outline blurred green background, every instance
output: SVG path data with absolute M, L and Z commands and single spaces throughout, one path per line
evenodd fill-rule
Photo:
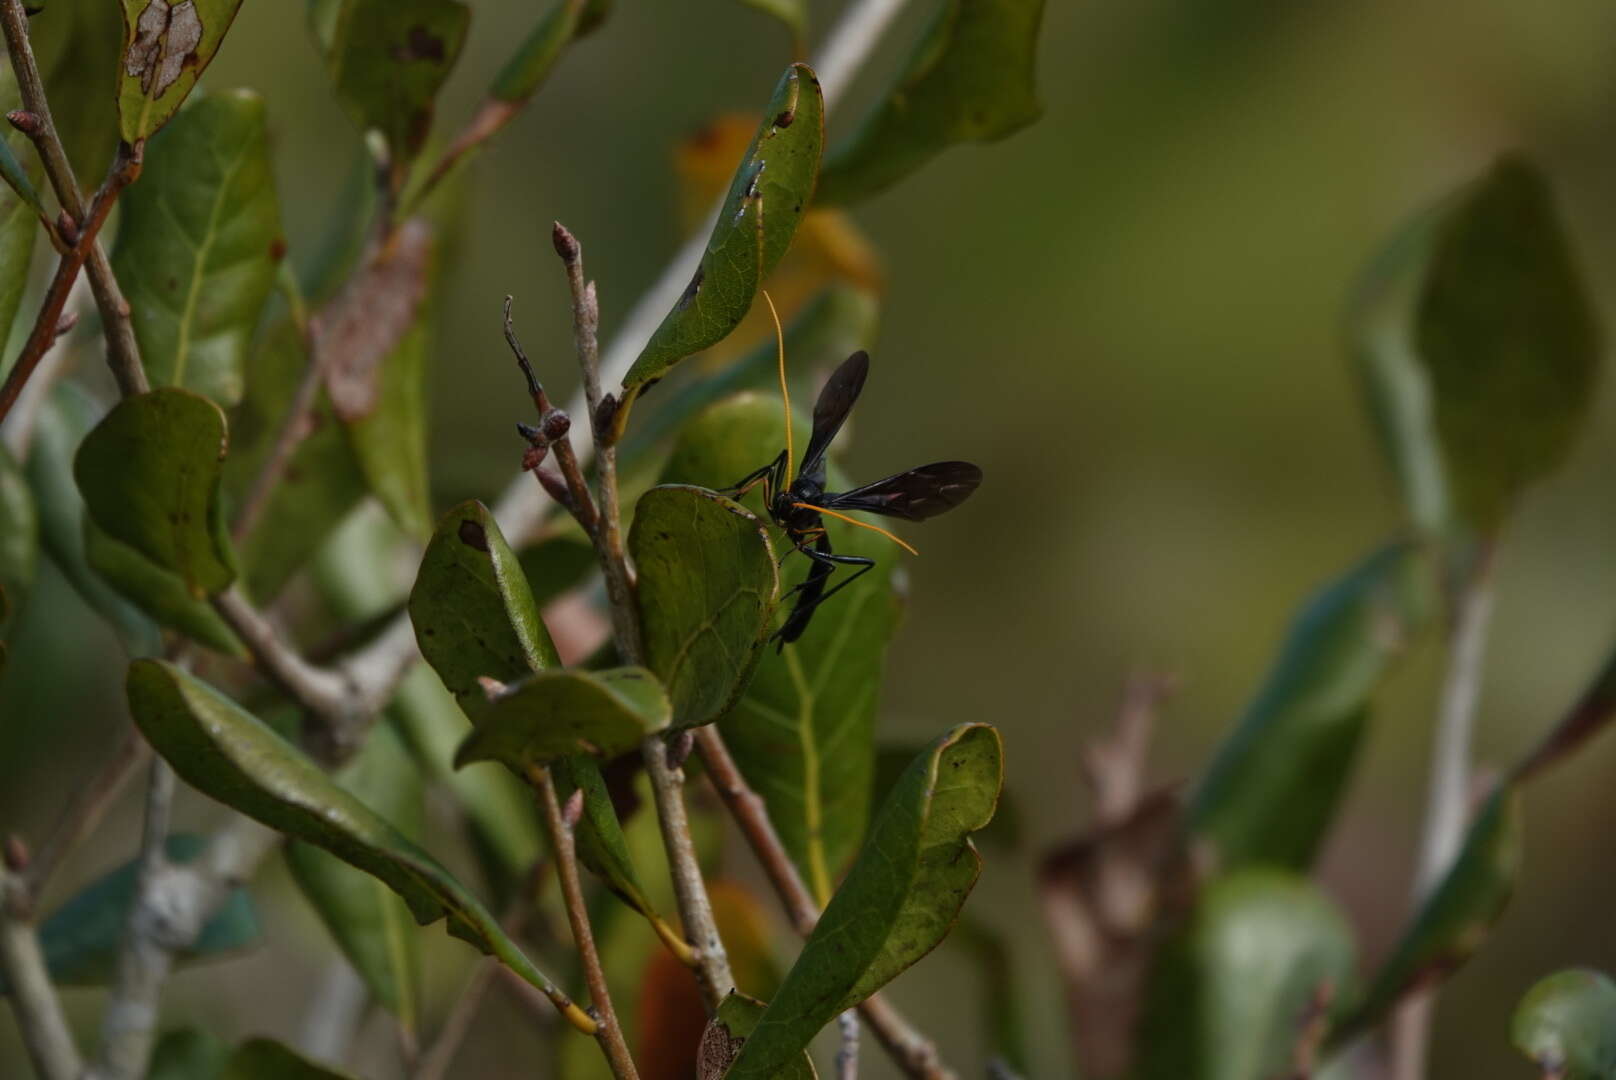
M 1013 935 L 1037 1076 L 1070 1074 L 1061 998 L 1041 932 L 1030 874 L 1038 851 L 1086 822 L 1078 748 L 1109 721 L 1126 675 L 1138 669 L 1176 673 L 1183 683 L 1158 732 L 1158 778 L 1192 776 L 1250 694 L 1301 599 L 1399 526 L 1399 513 L 1343 352 L 1340 316 L 1356 273 L 1402 219 L 1511 148 L 1527 149 L 1547 169 L 1608 325 L 1615 268 L 1616 9 L 1606 2 L 1161 0 L 1050 2 L 1039 66 L 1046 117 L 1001 146 L 956 149 L 855 215 L 882 252 L 888 283 L 881 340 L 856 425 L 850 471 L 872 476 L 933 457 L 971 457 L 988 477 L 967 509 L 910 534 L 924 554 L 910 562 L 911 600 L 885 689 L 885 731 L 920 738 L 977 718 L 1000 725 L 1026 834 L 1018 856 L 994 850 L 970 911 Z M 674 147 L 719 112 L 757 107 L 790 55 L 779 25 L 732 0 L 620 4 L 612 21 L 568 58 L 549 86 L 475 167 L 461 259 L 449 284 L 433 382 L 431 452 L 437 504 L 498 494 L 516 464 L 509 424 L 524 405 L 499 336 L 500 299 L 514 292 L 527 348 L 554 386 L 571 379 L 566 296 L 547 233 L 559 217 L 583 240 L 608 334 L 679 243 Z M 1566 467 L 1530 495 L 1506 541 L 1478 744 L 1480 762 L 1507 763 L 1566 706 L 1616 637 L 1616 404 L 1607 379 L 1589 431 Z M 1490 946 L 1453 980 L 1439 1011 L 1434 1076 L 1523 1077 L 1531 1072 L 1506 1043 L 1508 1010 L 1535 978 L 1570 963 L 1616 968 L 1608 837 L 1616 830 L 1616 741 L 1604 740 L 1529 792 L 1525 876 Z M 103 755 L 121 712 L 119 649 L 59 580 L 46 576 L 30 603 L 0 695 L 0 825 L 39 836 Z M 1440 657 L 1429 643 L 1397 672 L 1323 870 L 1360 929 L 1366 960 L 1380 956 L 1406 909 Z M 294 257 L 314 251 L 359 146 L 333 102 L 298 3 L 248 2 L 206 82 L 257 87 L 268 98 L 288 237 Z M 268 947 L 248 960 L 176 976 L 170 1011 L 237 1032 L 294 1033 L 324 966 L 323 932 L 297 904 L 272 905 Z M 893 991 L 961 1066 L 978 1059 L 975 984 L 964 954 L 944 948 Z M 440 111 L 440 130 L 453 130 L 542 4 L 476 0 L 472 38 Z M 525 1016 L 498 1002 L 487 1011 L 455 1075 L 547 1075 Z M 59 895 L 132 851 L 139 805 L 133 796 L 58 882 Z M 932 4 L 917 0 L 830 130 L 833 140 L 899 57 Z M 469 953 L 435 943 L 428 959 L 437 1001 L 455 989 Z M 13 1024 L 0 1022 L 0 1074 L 23 1069 Z M 75 1017 L 93 1032 L 100 994 L 68 991 Z M 208 822 L 216 811 L 193 796 L 180 821 Z M 817 3 L 817 26 L 828 26 L 840 3 Z M 872 1048 L 866 1075 L 889 1075 Z

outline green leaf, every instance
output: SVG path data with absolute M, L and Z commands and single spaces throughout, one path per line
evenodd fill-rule
M 980 872 L 980 859 L 969 837 L 991 819 L 1002 783 L 1002 750 L 998 732 L 989 725 L 963 724 L 939 739 L 911 766 L 877 816 L 864 849 L 810 935 L 802 951 L 727 1074 L 729 1080 L 761 1080 L 788 1066 L 835 1015 L 860 1003 L 930 951 L 948 934 Z
M 1460 525 L 1487 533 L 1497 528 L 1523 490 L 1563 461 L 1588 412 L 1601 349 L 1600 329 L 1544 177 L 1526 160 L 1507 156 L 1480 178 L 1415 220 L 1370 269 L 1351 319 L 1353 344 L 1377 426 L 1416 526 L 1435 533 Z
M 551 74 L 568 45 L 598 28 L 611 11 L 611 0 L 559 0 L 540 20 L 498 74 L 489 94 L 492 99 L 514 105 L 527 101 L 538 91 Z
M 725 338 L 748 312 L 760 286 L 787 249 L 813 194 L 823 147 L 824 100 L 816 77 L 806 65 L 794 64 L 782 78 L 765 110 L 764 118 L 735 175 L 697 271 L 678 302 L 661 323 L 622 382 L 629 396 L 661 377 L 678 361 Z
M 123 18 L 110 16 L 109 4 L 56 3 L 45 13 L 29 20 L 30 37 L 44 78 L 54 124 L 81 184 L 105 174 L 119 140 L 119 110 L 113 83 L 121 66 L 124 44 Z
M 262 605 L 274 600 L 291 575 L 304 566 L 363 496 L 367 486 L 345 433 L 336 420 L 323 390 L 311 416 L 311 431 L 297 446 L 252 532 L 243 540 L 240 552 L 243 579 L 249 594 Z M 231 420 L 231 452 L 224 466 L 224 486 L 238 505 L 246 497 L 276 441 L 308 362 L 303 338 L 288 320 L 271 329 L 251 352 L 248 364 L 248 393 Z
M 207 601 L 192 594 L 178 575 L 153 563 L 137 550 L 109 536 L 86 515 L 83 520 L 83 553 L 89 567 L 109 586 L 158 625 L 180 633 L 198 643 L 223 654 L 245 659 L 248 655 L 242 643 Z
M 539 615 L 521 568 L 487 506 L 471 500 L 450 511 L 440 521 L 424 555 L 408 604 L 421 652 L 469 715 L 484 708 L 485 694 L 477 680 L 482 676 L 507 684 L 529 674 L 561 666 L 552 641 Z
M 496 694 L 478 714 L 476 728 L 462 743 L 454 758 L 456 768 L 480 761 L 499 761 L 524 778 L 532 767 L 546 765 L 560 758 L 581 753 L 609 759 L 632 750 L 647 736 L 666 728 L 671 718 L 671 705 L 656 677 L 643 668 L 628 667 L 598 672 L 563 669 L 534 672 Z
M 436 97 L 458 58 L 470 23 L 471 9 L 456 0 L 330 0 L 309 6 L 317 37 L 324 46 L 327 64 L 339 100 L 361 131 L 380 130 L 387 143 L 393 175 L 399 180 L 424 145 L 430 131 Z
M 130 656 L 155 655 L 162 650 L 161 636 L 154 624 L 113 589 L 89 566 L 84 539 L 84 504 L 73 476 L 73 459 L 84 436 L 98 423 L 103 411 L 79 386 L 65 381 L 55 385 L 40 408 L 26 469 L 38 512 L 42 547 L 83 600 L 115 629 Z
M 177 572 L 190 590 L 216 593 L 228 587 L 235 577 L 234 556 L 225 530 L 219 496 L 221 465 L 227 442 L 224 416 L 216 404 L 189 391 L 167 388 L 123 399 L 85 438 L 75 458 L 74 473 L 89 514 L 108 535 L 132 546 L 162 568 Z
M 296 881 L 375 1000 L 395 1016 L 405 1032 L 417 1031 L 420 988 L 419 942 L 407 908 L 382 882 L 316 846 L 295 841 L 285 849 L 286 861 Z M 391 725 L 384 723 L 371 732 L 356 760 L 337 778 L 345 790 L 374 810 L 406 837 L 416 840 L 423 830 L 424 790 L 419 773 Z
M 124 40 L 118 79 L 117 99 L 121 138 L 132 145 L 148 138 L 172 118 L 216 53 L 243 0 L 121 0 L 124 25 Z
M 1532 987 L 1518 1005 L 1511 1024 L 1512 1043 L 1543 1071 L 1544 1076 L 1568 1080 L 1613 1080 L 1616 1076 L 1616 983 L 1602 973 L 1587 969 L 1568 969 L 1546 977 Z
M 673 726 L 683 728 L 713 722 L 734 706 L 759 660 L 779 587 L 772 549 L 762 524 L 740 505 L 704 488 L 673 485 L 650 489 L 639 501 L 627 544 L 639 573 L 638 598 L 648 667 L 659 677 L 673 706 Z
M 1219 879 L 1203 893 L 1188 924 L 1163 946 L 1151 975 L 1145 1012 L 1137 1038 L 1140 1080 L 1240 1080 L 1291 1075 L 1298 1049 L 1353 974 L 1355 945 L 1350 927 L 1336 905 L 1316 886 L 1294 873 L 1271 868 L 1250 868 Z
M 1354 1003 L 1331 1033 L 1330 1042 L 1336 1046 L 1377 1025 L 1409 990 L 1438 981 L 1463 964 L 1478 949 L 1507 904 L 1519 872 L 1521 822 L 1519 793 L 1511 786 L 1502 786 L 1485 802 L 1470 825 L 1454 863 L 1425 900 L 1360 999 Z
M 794 42 L 800 44 L 806 41 L 808 29 L 808 13 L 806 0 L 741 0 L 747 5 L 773 16 L 783 22 L 791 32 Z
M 447 917 L 449 932 L 494 956 L 565 1010 L 571 1004 L 506 935 L 493 915 L 437 861 L 355 797 L 340 788 L 304 754 L 217 691 L 162 660 L 137 660 L 131 664 L 126 684 L 132 716 L 147 739 L 187 782 L 207 795 L 292 838 L 313 843 L 384 882 L 403 898 L 417 922 L 423 925 Z
M 792 394 L 810 402 L 814 397 L 813 372 L 839 364 L 855 351 L 874 347 L 880 316 L 877 298 L 866 290 L 848 285 L 833 285 L 817 295 L 785 329 L 785 349 L 792 377 Z M 626 467 L 631 468 L 703 410 L 743 390 L 778 393 L 776 345 L 772 337 L 737 362 L 716 374 L 703 374 L 668 391 L 655 408 L 627 433 L 620 453 Z M 712 483 L 726 485 L 762 463 L 761 459 L 733 476 Z
M 139 862 L 132 860 L 85 886 L 47 917 L 40 930 L 41 943 L 52 981 L 60 985 L 84 986 L 109 984 L 116 975 L 119 953 L 138 884 Z M 261 933 L 255 908 L 245 887 L 232 888 L 220 910 L 206 923 L 192 946 L 176 954 L 180 963 L 188 964 L 242 951 L 258 943 Z M 174 834 L 167 838 L 166 849 L 169 859 L 183 866 L 204 854 L 208 838 L 192 834 Z
M 698 1058 L 698 1080 L 722 1080 L 729 1065 L 734 1062 L 745 1042 L 751 1037 L 763 1015 L 766 1007 L 763 1002 L 732 989 L 718 1007 L 703 1033 Z M 774 1074 L 777 1080 L 815 1080 L 817 1074 L 810 1056 L 805 1050 L 786 1063 Z
M 821 904 L 829 899 L 834 883 L 856 853 L 869 820 L 876 712 L 887 647 L 902 611 L 891 580 L 900 552 L 889 540 L 834 520 L 828 526 L 835 551 L 876 558 L 877 566 L 819 611 L 802 638 L 780 650 L 766 650 L 740 703 L 723 721 L 724 737 L 749 783 L 763 796 L 778 834 Z M 730 484 L 775 456 L 784 445 L 784 418 L 776 395 L 742 394 L 710 407 L 685 427 L 664 472 L 662 480 L 718 486 Z M 806 573 L 807 559 L 793 558 L 782 569 L 788 581 Z M 748 497 L 761 514 L 761 491 Z
M 309 1061 L 283 1044 L 267 1038 L 255 1038 L 243 1042 L 230 1057 L 218 1080 L 357 1080 L 353 1075 L 344 1071 Z
M 279 209 L 270 165 L 265 107 L 261 98 L 249 90 L 204 94 L 150 144 L 141 178 L 122 199 L 123 214 L 112 263 L 125 288 L 146 371 L 153 385 L 183 386 L 229 407 L 242 398 L 248 346 L 274 281 L 281 237 Z
M 1428 571 L 1419 548 L 1398 543 L 1379 550 L 1314 595 L 1297 615 L 1266 679 L 1214 759 L 1190 804 L 1189 827 L 1209 842 L 1221 869 L 1265 862 L 1301 871 L 1311 864 L 1343 797 L 1368 721 L 1372 698 L 1397 658 L 1426 619 L 1430 605 Z
M 900 75 L 848 141 L 835 148 L 826 161 L 816 204 L 823 206 L 851 204 L 891 187 L 952 144 L 969 141 L 988 142 L 1002 139 L 1032 123 L 1042 114 L 1035 79 L 1037 41 L 1045 0 L 945 0 Z
M 201 1028 L 189 1027 L 164 1032 L 153 1050 L 146 1075 L 147 1080 L 215 1080 L 224 1067 L 230 1055 L 230 1048 L 218 1037 Z
M 33 579 L 38 560 L 39 538 L 39 525 L 33 497 L 21 469 L 4 446 L 0 446 L 0 592 L 10 598 L 10 604 L 0 601 L 0 629 L 5 626 L 10 611 L 14 610 Z

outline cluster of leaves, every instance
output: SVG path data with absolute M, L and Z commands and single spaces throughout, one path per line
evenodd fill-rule
M 1308 874 L 1339 812 L 1362 745 L 1372 731 L 1373 699 L 1409 646 L 1440 621 L 1432 614 L 1483 587 L 1497 537 L 1529 488 L 1564 458 L 1583 421 L 1598 363 L 1600 334 L 1545 181 L 1531 163 L 1510 156 L 1418 218 L 1372 268 L 1352 313 L 1352 341 L 1373 415 L 1404 497 L 1408 524 L 1403 534 L 1321 589 L 1298 614 L 1259 690 L 1182 806 L 1172 795 L 1144 800 L 1047 861 L 1044 885 L 1060 917 L 1120 929 L 1137 972 L 1135 1040 L 1095 1059 L 1094 1075 L 1245 1077 L 1302 1074 L 1381 1023 L 1410 992 L 1435 984 L 1475 954 L 1506 905 L 1520 866 L 1521 788 L 1607 723 L 1616 707 L 1614 661 L 1529 755 L 1503 774 L 1471 812 L 1455 856 L 1423 894 L 1389 954 L 1367 977 L 1358 972 L 1352 926 Z M 1601 976 L 1569 972 L 1546 981 L 1522 1004 L 1515 1041 L 1552 1076 L 1612 1077 L 1610 983 Z M 1106 907 L 1102 885 L 1119 864 L 1150 879 L 1154 910 L 1133 922 Z M 1072 1000 L 1092 1003 L 1100 989 L 1079 976 Z M 1165 935 L 1159 947 L 1139 928 L 1149 924 Z
M 507 539 L 491 509 L 473 500 L 436 515 L 426 471 L 424 390 L 456 168 L 535 94 L 573 43 L 607 20 L 607 0 L 557 0 L 499 73 L 465 133 L 431 158 L 435 99 L 463 51 L 471 10 L 457 0 L 309 0 L 308 20 L 338 103 L 364 136 L 366 156 L 333 207 L 328 251 L 289 259 L 282 235 L 267 104 L 250 90 L 196 89 L 241 0 L 122 0 L 122 34 L 60 3 L 35 18 L 41 40 L 62 34 L 62 55 L 106 56 L 119 73 L 111 127 L 145 165 L 122 199 L 110 267 L 123 286 L 149 390 L 105 408 L 71 378 L 49 390 L 20 461 L 0 452 L 0 601 L 25 601 L 40 562 L 48 559 L 118 633 L 128 654 L 127 703 L 140 734 L 190 787 L 284 835 L 291 876 L 375 998 L 414 1040 L 422 1024 L 415 924 L 438 922 L 548 996 L 576 1030 L 595 1035 L 601 1025 L 549 977 L 483 899 L 423 846 L 423 800 L 430 785 L 453 795 L 491 891 L 507 903 L 552 905 L 527 889 L 545 846 L 522 787 L 548 777 L 574 813 L 578 857 L 623 908 L 596 912 L 608 968 L 628 988 L 671 961 L 680 980 L 669 1000 L 694 1000 L 693 951 L 672 923 L 667 875 L 654 873 L 656 821 L 627 809 L 645 782 L 624 766 L 645 742 L 718 723 L 824 916 L 782 976 L 751 898 L 712 878 L 739 983 L 707 1031 L 731 1076 L 813 1075 L 807 1045 L 837 1015 L 864 1001 L 949 934 L 981 867 L 970 837 L 992 819 L 1003 777 L 999 735 L 987 724 L 965 724 L 924 747 L 879 747 L 875 730 L 884 654 L 901 612 L 890 552 L 861 530 L 835 523 L 837 549 L 882 559 L 792 646 L 764 648 L 782 613 L 781 564 L 758 512 L 714 491 L 776 454 L 788 419 L 755 389 L 770 382 L 774 352 L 761 348 L 718 373 L 673 370 L 737 329 L 766 281 L 802 272 L 787 253 L 798 233 L 857 237 L 834 211 L 886 188 L 956 141 L 1000 139 L 1037 117 L 1031 74 L 1043 0 L 943 0 L 923 42 L 854 135 L 825 160 L 823 94 L 806 64 L 787 69 L 734 173 L 695 278 L 624 377 L 616 418 L 634 510 L 626 538 L 643 641 L 635 664 L 609 650 L 563 667 L 542 611 L 550 599 L 589 587 L 592 547 L 566 522 Z M 272 604 L 293 650 L 312 652 L 336 625 L 351 652 L 402 612 L 427 663 L 406 675 L 376 717 L 358 693 L 312 705 L 266 638 L 282 631 L 247 613 Z M 65 901 L 41 926 L 49 972 L 58 983 L 110 982 L 138 884 L 133 862 Z M 799 378 L 872 342 L 878 274 L 810 271 L 787 336 Z M 160 1040 L 150 1073 L 180 1078 L 339 1076 L 263 1039 L 232 1046 L 187 1028 Z M 42 207 L 27 143 L 0 139 L 0 338 L 16 318 Z M 176 960 L 235 954 L 259 938 L 253 899 L 238 887 Z M 694 1060 L 701 1031 L 670 1026 L 666 1010 L 628 1018 L 647 1055 Z M 96 101 L 82 69 L 65 65 L 62 128 Z M 165 853 L 171 866 L 204 858 L 209 838 L 174 834 Z M 625 428 L 634 399 L 664 377 L 671 383 L 637 429 Z M 364 741 L 350 756 L 305 735 L 335 725 Z M 808 33 L 802 5 L 771 3 L 799 40 Z M 710 809 L 697 809 L 697 839 L 714 834 Z

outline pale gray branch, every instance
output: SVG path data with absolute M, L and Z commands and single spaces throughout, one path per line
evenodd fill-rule
M 0 969 L 10 986 L 10 1001 L 28 1056 L 41 1080 L 77 1080 L 82 1067 L 79 1052 L 67 1024 L 58 995 L 50 979 L 32 919 L 30 893 L 27 882 L 9 868 L 0 866 Z

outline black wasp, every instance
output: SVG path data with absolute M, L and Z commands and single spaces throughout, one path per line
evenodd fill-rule
M 824 386 L 814 408 L 811 438 L 795 476 L 787 483 L 793 465 L 788 404 L 787 445 L 776 459 L 741 480 L 731 490 L 738 499 L 761 481 L 764 486 L 764 502 L 773 521 L 786 532 L 795 549 L 813 561 L 807 576 L 792 591 L 798 596 L 791 614 L 773 636 L 781 645 L 795 641 L 805 632 L 817 607 L 873 568 L 876 561 L 864 556 L 834 553 L 822 518 L 828 516 L 881 533 L 913 553 L 914 549 L 890 532 L 847 516 L 847 511 L 861 511 L 916 521 L 932 518 L 961 504 L 980 485 L 981 469 L 970 462 L 950 461 L 927 464 L 845 492 L 826 492 L 826 453 L 861 393 L 868 373 L 869 357 L 862 349 L 843 361 Z M 838 566 L 857 566 L 859 570 L 826 592 L 827 581 Z

